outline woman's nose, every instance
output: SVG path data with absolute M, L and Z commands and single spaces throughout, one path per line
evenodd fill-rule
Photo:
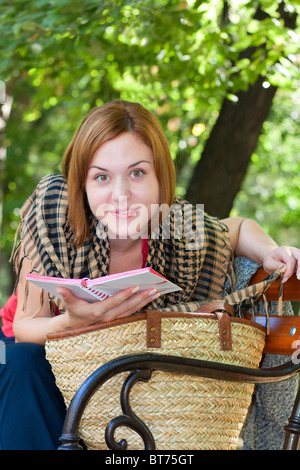
M 122 197 L 127 197 L 129 193 L 129 189 L 128 182 L 126 179 L 122 178 L 116 178 L 114 182 L 112 193 L 112 196 L 114 200 L 119 200 L 121 196 Z

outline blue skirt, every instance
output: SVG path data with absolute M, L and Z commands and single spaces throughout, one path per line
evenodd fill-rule
M 55 383 L 55 379 L 49 363 L 45 357 L 45 350 L 43 346 L 33 343 L 14 343 L 13 338 L 7 339 L 0 333 L 1 356 L 0 365 L 0 450 L 56 450 L 60 444 L 59 437 L 61 436 L 66 410 L 63 398 Z

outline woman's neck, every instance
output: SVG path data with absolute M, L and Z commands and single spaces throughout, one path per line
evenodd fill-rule
M 142 268 L 143 263 L 142 248 L 142 240 L 140 239 L 134 240 L 130 239 L 122 240 L 115 239 L 110 241 L 110 253 L 109 274 L 115 274 L 121 272 Z

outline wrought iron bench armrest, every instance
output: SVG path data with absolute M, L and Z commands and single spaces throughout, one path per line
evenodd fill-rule
M 187 358 L 149 353 L 119 357 L 105 364 L 99 368 L 86 379 L 74 396 L 68 409 L 61 438 L 62 445 L 58 449 L 63 450 L 83 450 L 79 443 L 78 428 L 83 413 L 90 399 L 97 389 L 113 376 L 122 372 L 131 372 L 125 380 L 121 392 L 121 404 L 124 415 L 113 419 L 106 427 L 106 442 L 109 448 L 115 450 L 126 450 L 126 441 L 116 442 L 114 438 L 114 432 L 117 427 L 123 425 L 131 427 L 142 437 L 146 450 L 155 450 L 155 444 L 152 434 L 145 424 L 132 412 L 129 402 L 129 393 L 134 384 L 138 381 L 146 381 L 150 380 L 152 372 L 156 370 L 167 372 L 174 372 L 220 380 L 248 383 L 270 383 L 286 380 L 300 371 L 300 363 L 289 361 L 281 366 L 268 369 L 253 369 Z M 283 449 L 288 450 L 297 449 L 300 436 L 300 392 L 298 392 L 290 419 L 289 424 L 285 427 L 286 435 Z
M 279 367 L 268 369 L 252 369 L 193 359 L 149 353 L 119 357 L 105 364 L 89 376 L 75 394 L 68 409 L 61 438 L 60 450 L 82 450 L 79 441 L 78 430 L 82 415 L 92 395 L 109 379 L 115 375 L 126 371 L 130 373 L 124 382 L 121 392 L 121 404 L 124 415 L 113 419 L 106 427 L 106 441 L 109 448 L 117 450 L 126 448 L 126 442 L 117 443 L 114 438 L 114 430 L 122 424 L 132 427 L 143 439 L 146 450 L 155 449 L 155 443 L 150 431 L 142 421 L 132 412 L 129 402 L 129 393 L 135 382 L 140 380 L 149 381 L 153 371 L 175 372 L 219 380 L 254 383 L 269 383 L 283 381 L 297 374 L 300 370 L 299 360 L 290 361 Z M 297 350 L 298 344 L 294 348 L 292 342 L 299 339 L 300 317 L 277 317 L 270 318 L 270 334 L 267 338 L 264 352 L 275 354 L 285 354 L 290 357 Z M 297 449 L 300 436 L 300 392 L 298 392 L 289 422 L 285 428 L 286 434 L 283 449 L 293 450 Z M 283 292 L 283 300 L 300 301 L 300 282 L 294 274 L 284 285 Z M 267 291 L 267 300 L 278 300 L 280 281 L 276 281 Z M 266 278 L 268 274 L 261 267 L 251 280 L 250 284 L 255 284 Z M 256 321 L 260 323 L 265 322 L 265 316 L 257 316 Z M 291 334 L 292 330 L 296 331 L 297 335 Z

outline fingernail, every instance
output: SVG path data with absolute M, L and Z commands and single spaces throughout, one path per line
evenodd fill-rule
M 159 297 L 160 297 L 161 293 L 158 292 L 156 295 L 152 296 L 152 300 L 154 300 Z
M 149 294 L 147 295 L 152 296 L 157 293 L 157 290 L 156 289 L 152 289 L 149 293 Z
M 131 292 L 133 294 L 140 290 L 140 286 L 139 288 L 138 286 L 134 288 Z
M 300 280 L 300 271 L 297 275 L 297 279 Z

